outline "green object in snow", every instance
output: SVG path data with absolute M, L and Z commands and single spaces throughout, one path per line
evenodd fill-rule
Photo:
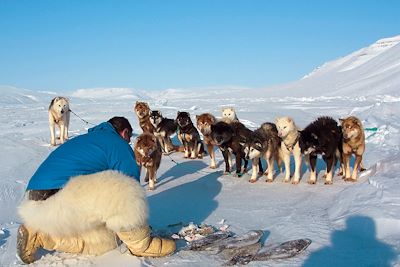
M 372 127 L 370 128 L 365 128 L 365 131 L 370 131 L 375 132 L 379 129 L 376 127 Z

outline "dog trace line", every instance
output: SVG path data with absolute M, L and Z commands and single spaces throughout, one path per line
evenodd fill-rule
M 164 155 L 168 156 L 173 163 L 175 163 L 176 167 L 177 166 L 182 164 L 178 162 L 171 157 L 171 155 L 165 153 L 165 151 L 162 147 L 162 151 L 164 152 Z M 212 174 L 214 172 L 208 172 L 200 170 L 196 170 L 198 171 L 194 171 L 194 173 Z M 187 169 L 189 169 L 188 167 Z
M 69 111 L 81 120 L 87 124 L 89 124 L 95 126 L 96 124 L 91 123 L 86 120 L 82 118 L 70 109 L 69 110 Z

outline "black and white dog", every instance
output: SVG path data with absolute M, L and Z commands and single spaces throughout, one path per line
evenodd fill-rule
M 151 123 L 154 127 L 155 128 L 154 133 L 158 140 L 164 153 L 167 154 L 171 152 L 172 152 L 173 147 L 174 147 L 172 143 L 171 136 L 176 133 L 177 129 L 177 125 L 175 121 L 176 120 L 165 118 L 163 117 L 160 111 L 156 110 L 150 112 L 150 118 L 149 118 Z
M 304 130 L 300 131 L 299 144 L 302 152 L 305 156 L 306 161 L 309 162 L 310 168 L 310 177 L 308 181 L 309 184 L 315 184 L 317 179 L 316 166 L 317 155 L 321 154 L 327 166 L 325 184 L 332 184 L 332 181 L 334 170 L 337 160 L 340 160 L 340 148 L 342 135 L 340 127 L 334 119 L 330 117 L 319 117 L 319 118 L 307 126 Z
M 193 159 L 198 158 L 202 158 L 204 151 L 205 153 L 204 146 L 200 138 L 200 135 L 193 123 L 188 112 L 182 112 L 178 111 L 177 115 L 176 122 L 178 126 L 178 131 L 179 139 L 182 143 L 184 147 L 184 157 Z
M 262 168 L 258 169 L 261 162 L 261 158 L 265 159 L 267 163 L 267 169 L 264 174 L 267 176 L 267 182 L 272 182 L 274 173 L 274 159 L 280 168 L 281 164 L 281 158 L 280 153 L 281 140 L 278 136 L 278 132 L 275 124 L 271 123 L 263 123 L 260 128 L 251 133 L 245 145 L 244 151 L 246 159 L 252 159 L 252 174 L 250 182 L 255 182 L 257 178 L 257 173 L 262 173 Z

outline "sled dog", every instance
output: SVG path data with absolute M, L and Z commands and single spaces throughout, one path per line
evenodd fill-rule
M 257 178 L 258 161 L 263 157 L 267 163 L 267 169 L 264 174 L 267 176 L 267 182 L 272 182 L 274 173 L 274 159 L 280 168 L 281 163 L 280 154 L 281 146 L 281 141 L 278 136 L 278 132 L 275 124 L 271 123 L 263 123 L 260 128 L 251 133 L 245 145 L 244 151 L 246 159 L 252 160 L 252 173 L 251 177 L 250 182 L 255 182 Z M 262 168 L 261 171 L 262 174 Z
M 230 123 L 235 121 L 239 121 L 238 119 L 235 111 L 234 108 L 228 107 L 230 108 L 222 108 L 222 118 L 221 120 L 227 123 Z
M 231 168 L 228 158 L 230 152 L 234 154 L 236 158 L 236 175 L 240 178 L 247 169 L 248 160 L 245 159 L 244 150 L 244 145 L 251 134 L 251 130 L 247 129 L 242 123 L 238 122 L 233 122 L 230 124 L 221 121 L 211 126 L 211 133 L 213 142 L 219 147 L 223 155 L 225 163 L 225 173 L 229 173 Z M 244 165 L 243 172 L 242 174 L 241 165 L 242 159 L 244 160 Z
M 151 111 L 150 116 L 150 121 L 151 123 L 154 127 L 154 135 L 157 137 L 163 151 L 163 153 L 168 154 L 174 149 L 170 149 L 174 147 L 172 143 L 171 136 L 171 135 L 175 134 L 177 130 L 177 126 L 176 122 L 172 119 L 164 118 L 161 113 L 160 111 L 156 110 L 155 111 Z
M 215 145 L 212 139 L 211 132 L 211 126 L 215 124 L 217 121 L 215 117 L 212 114 L 208 113 L 204 113 L 200 115 L 196 115 L 196 121 L 198 130 L 199 129 L 203 136 L 203 140 L 206 146 L 207 146 L 207 150 L 210 156 L 210 168 L 215 169 L 216 167 L 215 154 L 214 149 L 214 145 Z
M 177 114 L 176 122 L 178 126 L 178 131 L 179 139 L 181 140 L 184 147 L 184 158 L 189 158 L 193 159 L 198 158 L 202 158 L 204 151 L 204 146 L 200 138 L 200 135 L 197 129 L 195 128 L 188 112 L 182 112 L 178 111 Z
M 148 182 L 148 190 L 154 190 L 157 179 L 156 173 L 160 165 L 162 153 L 161 148 L 156 137 L 150 133 L 143 133 L 138 136 L 134 144 L 134 153 L 136 158 L 137 164 L 141 167 L 145 167 L 146 171 L 145 181 Z
M 144 102 L 136 101 L 134 109 L 135 113 L 137 116 L 139 120 L 139 124 L 141 128 L 144 133 L 146 132 L 154 134 L 154 126 L 151 124 L 150 119 L 150 113 L 151 111 L 149 106 L 148 103 Z
M 52 99 L 48 109 L 49 125 L 51 137 L 51 145 L 54 146 L 56 145 L 55 129 L 55 125 L 59 126 L 60 132 L 60 141 L 62 145 L 68 138 L 68 130 L 70 118 L 70 114 L 69 101 L 67 98 L 58 96 Z
M 281 148 L 282 158 L 284 162 L 285 168 L 285 175 L 284 182 L 290 182 L 290 156 L 293 152 L 295 163 L 295 170 L 293 179 L 292 184 L 298 184 L 300 180 L 301 172 L 301 164 L 302 162 L 301 153 L 298 141 L 299 136 L 298 129 L 295 123 L 292 118 L 288 117 L 281 117 L 276 119 L 276 125 L 278 132 L 278 136 L 282 139 L 281 144 Z
M 332 178 L 337 160 L 340 160 L 340 148 L 339 148 L 341 137 L 341 130 L 336 121 L 330 117 L 319 117 L 318 119 L 308 125 L 304 130 L 300 131 L 299 141 L 301 150 L 310 166 L 310 177 L 308 181 L 309 184 L 315 184 L 317 178 L 316 167 L 317 155 L 321 154 L 327 166 L 325 180 L 325 184 L 332 184 Z
M 339 119 L 342 129 L 343 136 L 342 145 L 343 174 L 346 181 L 357 181 L 357 174 L 359 167 L 361 171 L 365 170 L 362 164 L 362 157 L 365 150 L 365 136 L 363 126 L 360 120 L 353 116 L 343 119 Z M 355 156 L 355 161 L 352 173 L 350 177 L 350 159 L 352 154 L 356 155 Z

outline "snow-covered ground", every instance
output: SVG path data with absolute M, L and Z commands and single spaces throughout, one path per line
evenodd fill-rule
M 249 266 L 400 266 L 400 77 L 400 37 L 380 40 L 375 44 L 336 61 L 329 62 L 298 82 L 258 91 L 237 87 L 194 89 L 189 91 L 174 89 L 150 93 L 126 88 L 81 89 L 67 95 L 71 100 L 71 109 L 81 117 L 91 123 L 96 124 L 117 115 L 127 117 L 133 125 L 135 134 L 142 133 L 132 107 L 138 98 L 149 102 L 151 108 L 161 110 L 166 117 L 175 118 L 177 111 L 188 111 L 193 117 L 207 111 L 219 117 L 223 106 L 233 106 L 242 122 L 252 129 L 267 121 L 272 121 L 279 116 L 291 116 L 301 128 L 319 116 L 328 115 L 336 119 L 353 114 L 361 119 L 366 129 L 366 150 L 363 161 L 367 169 L 356 184 L 345 182 L 336 176 L 333 185 L 324 185 L 321 171 L 316 185 L 307 184 L 308 173 L 307 167 L 303 165 L 303 176 L 299 185 L 286 184 L 282 182 L 283 175 L 278 173 L 274 183 L 266 183 L 264 177 L 253 184 L 248 182 L 249 175 L 238 178 L 223 174 L 224 165 L 222 155 L 217 151 L 218 169 L 208 169 L 209 157 L 199 160 L 186 160 L 179 152 L 163 158 L 158 174 L 159 182 L 155 191 L 148 193 L 151 217 L 149 222 L 155 230 L 166 230 L 170 224 L 195 222 L 216 225 L 223 219 L 237 235 L 252 229 L 264 229 L 263 243 L 267 245 L 298 238 L 310 238 L 313 242 L 304 253 L 291 259 L 262 262 L 251 262 Z M 2 86 L 0 101 L 0 146 L 2 150 L 0 164 L 0 266 L 18 266 L 22 263 L 16 259 L 16 231 L 20 223 L 15 208 L 22 198 L 27 182 L 38 166 L 54 148 L 49 146 L 49 134 L 47 116 L 48 103 L 55 93 L 49 92 L 38 92 Z M 220 256 L 204 252 L 179 251 L 175 255 L 160 259 L 141 259 L 128 255 L 122 247 L 99 257 L 70 255 L 63 253 L 43 253 L 42 258 L 32 265 L 37 266 L 217 266 L 224 263 Z M 70 132 L 72 138 L 87 131 L 90 126 L 72 114 Z M 318 160 L 318 171 L 325 168 L 323 162 Z

